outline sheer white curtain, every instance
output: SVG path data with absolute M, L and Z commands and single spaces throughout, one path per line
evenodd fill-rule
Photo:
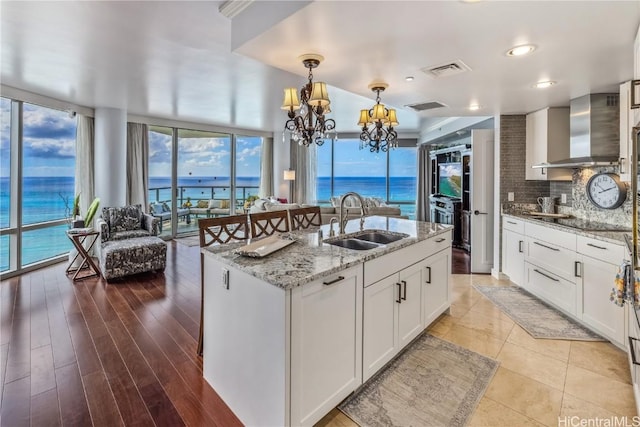
M 127 123 L 127 204 L 131 205 L 136 204 L 141 204 L 146 213 L 148 206 L 148 127 L 146 124 L 134 123 Z
M 417 186 L 416 205 L 416 219 L 419 221 L 429 221 L 429 202 L 428 198 L 429 192 L 429 167 L 430 163 L 429 158 L 429 147 L 426 145 L 420 145 L 417 152 L 418 154 Z
M 317 170 L 317 148 L 314 143 L 308 147 L 303 146 L 291 141 L 291 155 L 290 162 L 291 168 L 295 170 L 296 175 L 293 185 L 293 202 L 300 204 L 317 204 L 316 190 Z
M 273 162 L 273 138 L 268 138 L 264 137 L 262 141 L 261 148 L 261 161 L 260 178 L 259 197 L 263 198 L 267 198 L 274 195 Z
M 77 119 L 76 142 L 75 192 L 75 194 L 80 194 L 80 211 L 83 217 L 85 217 L 88 209 L 95 196 L 94 193 L 94 163 L 95 159 L 94 142 L 94 118 L 78 114 Z

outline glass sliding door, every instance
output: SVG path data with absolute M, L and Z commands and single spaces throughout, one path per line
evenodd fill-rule
M 177 191 L 175 195 L 175 206 L 177 218 L 177 234 L 197 230 L 197 219 L 205 214 L 191 212 L 190 207 L 210 205 L 216 209 L 214 216 L 234 214 L 231 176 L 232 140 L 231 135 L 227 134 L 194 130 L 178 129 L 177 164 Z
M 417 168 L 417 149 L 414 145 L 413 147 L 398 147 L 389 152 L 389 190 L 388 203 L 400 206 L 402 215 L 406 215 L 411 219 L 415 219 L 415 211 Z
M 149 191 L 149 207 L 148 212 L 153 215 L 160 218 L 160 236 L 172 236 L 172 227 L 171 208 L 173 199 L 172 194 L 172 168 L 173 150 L 172 146 L 173 134 L 173 129 L 168 127 L 153 126 L 149 126 L 149 181 L 148 185 Z
M 253 198 L 258 196 L 260 181 L 261 162 L 262 150 L 262 137 L 244 136 L 237 135 L 235 143 L 235 189 L 236 213 L 243 213 L 246 205 L 247 209 Z

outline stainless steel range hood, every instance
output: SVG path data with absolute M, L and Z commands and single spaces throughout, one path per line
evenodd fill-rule
M 570 105 L 570 158 L 532 166 L 534 168 L 575 168 L 595 166 L 605 166 L 618 165 L 619 157 L 619 96 L 616 92 L 606 94 L 590 94 L 571 100 Z

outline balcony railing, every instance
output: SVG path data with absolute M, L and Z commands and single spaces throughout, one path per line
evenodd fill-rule
M 176 189 L 177 206 L 182 206 L 189 197 L 194 207 L 198 200 L 208 200 L 212 199 L 219 200 L 231 200 L 231 186 L 178 186 Z M 259 186 L 235 186 L 235 193 L 236 207 L 242 207 L 248 196 L 253 195 L 257 195 L 259 190 Z M 169 203 L 171 200 L 171 186 L 167 187 L 157 187 L 149 188 L 149 202 L 165 202 Z

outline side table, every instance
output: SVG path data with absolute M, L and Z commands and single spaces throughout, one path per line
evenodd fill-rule
M 98 267 L 94 262 L 89 253 L 97 240 L 99 233 L 98 231 L 91 230 L 76 232 L 70 230 L 66 232 L 67 236 L 71 241 L 77 252 L 76 256 L 72 260 L 66 270 L 66 274 L 74 273 L 72 280 L 74 281 L 98 275 L 100 275 L 100 271 Z M 90 271 L 90 274 L 85 275 L 78 277 L 79 272 L 87 267 Z M 76 268 L 72 266 L 78 258 L 79 256 L 81 260 L 80 266 Z M 83 246 L 86 240 L 88 243 L 88 247 Z

